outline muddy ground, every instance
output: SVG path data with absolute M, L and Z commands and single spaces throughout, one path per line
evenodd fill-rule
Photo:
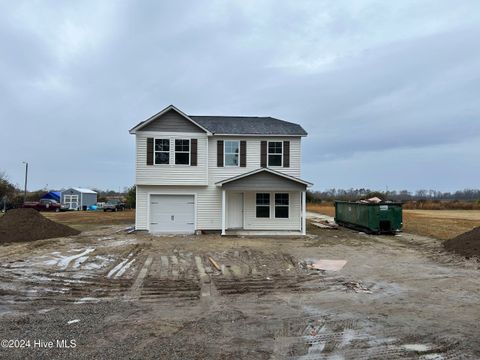
M 399 236 L 370 236 L 344 229 L 328 230 L 311 227 L 307 238 L 276 238 L 222 237 L 215 235 L 155 237 L 145 234 L 126 234 L 124 225 L 97 226 L 77 236 L 0 246 L 0 339 L 25 340 L 0 349 L 0 358 L 26 359 L 35 358 L 63 359 L 67 358 L 200 359 L 439 359 L 480 358 L 480 331 L 478 325 L 480 310 L 480 264 L 474 259 L 467 260 L 444 252 L 440 241 L 407 234 Z M 316 271 L 307 265 L 319 259 L 346 260 L 346 265 L 340 271 Z M 53 348 L 45 349 L 42 344 L 54 341 Z M 208 257 L 219 266 L 217 270 Z

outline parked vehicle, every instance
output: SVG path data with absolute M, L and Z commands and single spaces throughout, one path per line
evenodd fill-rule
M 23 204 L 23 208 L 32 208 L 38 211 L 53 211 L 58 212 L 62 210 L 63 210 L 61 204 L 54 200 L 50 199 L 41 199 L 40 201 L 36 202 L 26 202 Z
M 103 209 L 104 212 L 111 211 L 121 211 L 125 210 L 125 203 L 122 202 L 118 200 L 109 200 L 108 202 L 104 204 Z

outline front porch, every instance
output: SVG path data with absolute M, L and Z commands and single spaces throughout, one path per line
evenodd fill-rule
M 306 235 L 306 188 L 311 184 L 297 178 L 269 169 L 264 168 L 219 182 L 217 186 L 221 187 L 221 210 L 222 222 L 221 235 L 289 236 Z

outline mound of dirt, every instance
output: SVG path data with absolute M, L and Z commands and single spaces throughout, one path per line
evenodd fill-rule
M 446 250 L 462 255 L 468 258 L 475 256 L 480 258 L 480 227 L 477 227 L 456 237 L 452 239 L 448 240 L 444 242 L 444 246 Z
M 9 210 L 4 216 L 0 217 L 0 244 L 4 243 L 30 241 L 60 237 L 76 235 L 81 232 L 77 230 L 65 225 L 57 223 L 46 218 L 37 211 L 33 209 L 25 208 Z

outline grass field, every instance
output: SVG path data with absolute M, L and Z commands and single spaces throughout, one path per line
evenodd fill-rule
M 42 212 L 42 215 L 54 221 L 83 230 L 87 229 L 93 226 L 99 225 L 134 224 L 135 220 L 135 210 L 126 210 L 124 211 L 114 212 L 92 211 L 73 211 L 56 213 L 52 212 Z
M 480 210 L 410 210 L 404 209 L 403 213 L 404 231 L 410 233 L 432 237 L 444 240 L 449 239 L 470 230 L 475 227 L 480 226 Z M 317 212 L 334 217 L 334 207 L 329 205 L 309 204 L 307 208 L 310 211 Z

